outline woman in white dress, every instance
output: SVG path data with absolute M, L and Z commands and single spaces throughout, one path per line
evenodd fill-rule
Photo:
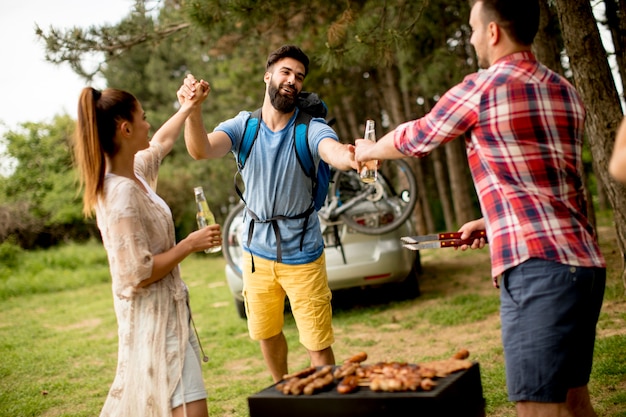
M 200 346 L 192 326 L 187 287 L 180 277 L 179 263 L 190 254 L 221 244 L 220 225 L 215 225 L 193 232 L 176 244 L 171 210 L 155 192 L 159 165 L 171 150 L 180 133 L 187 115 L 207 97 L 210 87 L 204 81 L 195 96 L 182 102 L 178 111 L 148 140 L 149 125 L 141 105 L 133 95 L 125 91 L 114 89 L 97 90 L 89 87 L 83 89 L 79 100 L 75 147 L 75 159 L 84 191 L 83 212 L 88 218 L 95 214 L 109 262 L 119 341 L 117 371 L 100 416 L 163 417 L 167 416 L 208 417 L 207 394 L 202 378 Z

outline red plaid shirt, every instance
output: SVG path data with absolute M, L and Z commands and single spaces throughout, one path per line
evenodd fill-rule
M 605 267 L 605 262 L 598 246 L 595 233 L 586 216 L 586 202 L 583 190 L 581 157 L 585 111 L 581 100 L 571 84 L 538 62 L 531 52 L 518 52 L 502 58 L 486 70 L 468 76 L 444 95 L 429 114 L 420 119 L 402 124 L 395 129 L 395 146 L 402 153 L 419 157 L 425 156 L 438 146 L 464 134 L 469 164 L 487 226 L 494 280 L 505 271 L 531 258 L 539 258 L 576 266 Z

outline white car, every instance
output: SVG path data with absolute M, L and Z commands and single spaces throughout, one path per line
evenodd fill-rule
M 329 226 L 324 226 L 325 251 L 329 286 L 332 291 L 354 288 L 361 288 L 385 285 L 397 285 L 399 294 L 404 298 L 416 298 L 420 293 L 418 278 L 421 271 L 419 252 L 406 249 L 402 246 L 401 237 L 414 234 L 411 221 L 407 220 L 397 229 L 381 235 L 358 233 L 341 221 Z M 225 272 L 229 288 L 234 300 L 237 312 L 241 318 L 246 318 L 242 293 L 242 276 L 240 263 L 242 251 L 240 240 L 242 223 L 243 204 L 241 203 L 232 209 L 224 224 L 224 254 L 227 261 Z

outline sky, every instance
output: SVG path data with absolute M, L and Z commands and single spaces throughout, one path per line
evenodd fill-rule
M 107 23 L 115 24 L 130 12 L 134 4 L 133 0 L 15 0 L 3 2 L 0 12 L 0 54 L 2 61 L 0 68 L 0 133 L 16 129 L 21 122 L 50 122 L 55 115 L 68 114 L 75 118 L 79 92 L 87 83 L 72 72 L 68 64 L 55 65 L 45 61 L 44 45 L 35 34 L 35 24 L 46 31 L 52 26 L 63 29 L 77 26 L 82 28 Z M 92 84 L 99 88 L 105 87 L 102 80 L 97 80 Z

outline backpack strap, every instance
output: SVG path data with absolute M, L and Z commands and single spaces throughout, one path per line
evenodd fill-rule
M 304 111 L 300 110 L 296 117 L 294 132 L 294 140 L 297 159 L 304 173 L 312 179 L 312 189 L 313 205 L 317 211 L 323 206 L 326 199 L 331 175 L 329 166 L 325 161 L 321 160 L 316 168 L 313 156 L 308 145 L 308 130 L 310 122 L 314 116 Z
M 312 116 L 302 111 L 298 111 L 298 115 L 296 117 L 294 131 L 294 136 L 295 148 L 298 161 L 306 175 L 313 179 L 315 183 L 316 172 L 312 156 L 308 144 L 308 129 Z
M 247 122 L 243 138 L 238 151 L 236 160 L 237 166 L 237 171 L 234 177 L 234 186 L 236 192 L 242 201 L 246 204 L 243 194 L 237 184 L 237 175 L 241 176 L 241 172 L 250 153 L 252 147 L 258 135 L 261 124 L 261 108 L 259 108 L 251 113 Z
M 296 117 L 294 129 L 294 144 L 298 161 L 305 174 L 311 178 L 312 182 L 312 201 L 311 205 L 304 214 L 306 215 L 300 240 L 300 250 L 303 250 L 305 232 L 308 225 L 308 216 L 315 207 L 315 198 L 317 178 L 313 158 L 308 145 L 308 129 L 312 116 L 298 109 L 298 113 Z
M 252 210 L 246 207 L 247 213 L 251 216 L 251 221 L 248 233 L 247 245 L 250 246 L 254 229 L 255 223 L 270 223 L 273 229 L 275 235 L 277 246 L 277 262 L 282 262 L 282 258 L 281 239 L 278 221 L 283 220 L 304 219 L 303 231 L 301 235 L 300 244 L 300 250 L 303 251 L 303 242 L 304 236 L 308 223 L 308 219 L 310 215 L 314 210 L 313 205 L 309 209 L 295 216 L 278 215 L 262 221 Z M 252 266 L 252 272 L 254 272 L 254 263 Z
M 251 149 L 258 135 L 261 123 L 261 108 L 260 108 L 251 113 L 246 125 L 244 136 L 239 149 L 237 160 L 238 169 L 241 170 L 244 166 Z

